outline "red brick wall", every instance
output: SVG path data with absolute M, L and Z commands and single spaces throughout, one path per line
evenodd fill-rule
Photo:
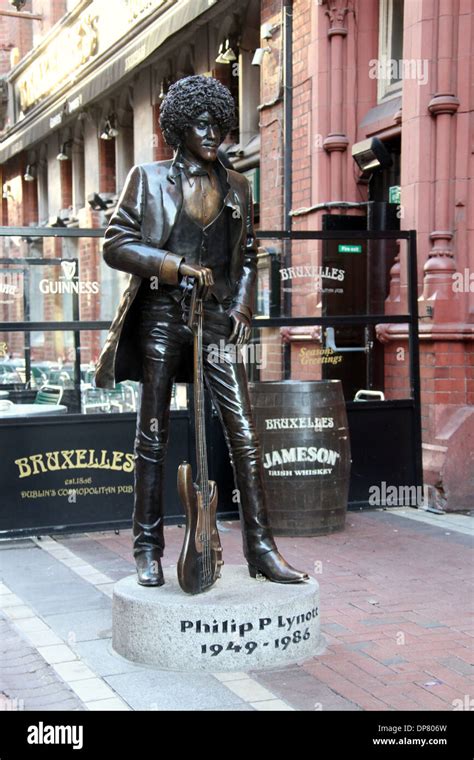
M 294 207 L 310 205 L 311 197 L 311 80 L 308 76 L 308 49 L 310 42 L 311 20 L 311 0 L 296 0 L 293 9 L 293 49 L 292 53 L 293 71 L 293 180 L 292 188 Z M 272 107 L 263 109 L 260 116 L 262 149 L 261 176 L 261 227 L 267 229 L 281 229 L 284 225 L 283 212 L 284 160 L 283 105 L 282 101 Z M 261 40 L 261 45 L 270 47 L 272 52 L 265 55 L 261 68 L 261 103 L 271 102 L 278 94 L 282 77 L 283 55 L 283 26 L 279 27 L 269 42 Z M 261 23 L 280 24 L 282 19 L 282 0 L 262 0 L 261 11 Z M 305 222 L 294 218 L 294 229 L 304 229 Z
M 20 31 L 19 27 L 20 23 L 29 23 L 27 22 L 22 22 L 18 19 L 6 17 L 0 17 L 0 74 L 4 74 L 10 72 L 10 50 L 14 47 L 18 46 L 19 33 Z M 12 6 L 9 5 L 8 0 L 0 0 L 0 10 L 13 10 Z
M 390 400 L 396 399 L 409 398 L 411 394 L 410 387 L 410 369 L 408 345 L 408 341 L 404 340 L 398 340 L 384 346 L 384 363 L 385 385 L 384 389 L 385 397 Z
M 423 414 L 427 436 L 433 436 L 437 431 L 431 427 L 433 406 L 450 405 L 472 405 L 474 401 L 474 348 L 472 344 L 452 341 L 446 342 L 436 341 L 421 345 L 420 355 L 421 365 L 421 378 Z
M 261 180 L 260 185 L 260 225 L 262 229 L 283 229 L 283 106 L 280 102 L 275 105 L 261 110 L 260 117 L 261 153 L 262 159 L 260 169 Z M 273 53 L 265 55 L 261 68 L 261 103 L 270 102 L 279 94 L 281 67 L 280 53 L 282 38 L 281 27 L 273 36 L 271 43 Z M 262 0 L 261 7 L 261 24 L 267 23 L 276 24 L 281 23 L 281 0 Z
M 159 125 L 160 109 L 160 104 L 155 104 L 153 107 L 153 119 L 154 131 L 153 160 L 155 161 L 159 161 L 171 159 L 173 156 L 173 149 L 167 145 L 164 139 Z
M 70 160 L 60 162 L 60 172 L 61 194 L 61 207 L 64 209 L 69 208 L 72 204 L 72 161 Z
M 422 341 L 420 347 L 420 366 L 423 440 L 429 444 L 436 438 L 437 426 L 436 411 L 445 406 L 462 406 L 474 404 L 474 346 L 470 342 L 442 341 Z M 385 392 L 387 400 L 410 397 L 408 340 L 396 340 L 385 346 Z
M 294 3 L 293 18 L 293 51 L 292 55 L 293 67 L 293 181 L 292 189 L 293 197 L 292 204 L 294 208 L 311 205 L 311 100 L 311 79 L 308 75 L 308 48 L 311 37 L 311 0 L 298 0 Z M 294 220 L 294 229 L 304 228 L 305 222 L 297 217 Z
M 37 181 L 27 182 L 23 178 L 22 183 L 22 197 L 23 219 L 23 224 L 26 226 L 33 224 L 38 224 L 38 196 Z
M 4 184 L 11 186 L 14 197 L 2 198 L 2 215 L 1 224 L 5 226 L 27 226 L 38 221 L 38 211 L 37 182 L 26 182 L 23 178 L 27 164 L 27 160 L 25 154 L 18 154 L 5 164 L 2 168 L 2 189 Z
M 312 81 L 309 69 L 309 47 L 311 40 L 311 0 L 298 0 L 293 4 L 293 142 L 292 165 L 293 169 L 292 204 L 293 209 L 311 206 L 312 195 L 311 155 L 313 135 L 312 130 Z M 316 289 L 316 285 L 307 278 L 293 279 L 292 308 L 292 316 L 314 316 L 321 310 L 316 310 L 315 306 L 320 300 L 320 293 Z M 292 243 L 292 266 L 318 265 L 320 244 L 316 241 L 302 241 Z M 292 365 L 299 379 L 314 379 L 320 377 L 321 369 L 316 366 L 301 368 L 296 353 Z M 307 230 L 314 225 L 314 217 L 301 216 L 293 218 L 293 230 Z M 320 347 L 320 343 L 315 341 L 305 345 L 310 349 Z M 313 287 L 312 293 L 307 291 Z
M 261 160 L 260 165 L 260 219 L 259 228 L 267 230 L 280 230 L 284 228 L 283 213 L 283 103 L 282 101 L 260 111 Z M 281 47 L 283 35 L 282 28 L 275 32 L 271 41 L 272 53 L 265 55 L 260 68 L 260 103 L 266 103 L 274 100 L 279 93 L 281 81 Z M 283 376 L 283 345 L 279 328 L 261 330 L 261 338 L 264 365 L 261 370 L 261 381 L 281 380 Z M 261 0 L 261 23 L 280 24 L 282 4 L 280 0 Z M 268 241 L 269 245 L 277 251 L 281 251 L 281 244 L 276 241 Z M 261 46 L 266 46 L 266 42 L 260 41 Z
M 0 44 L 19 48 L 21 58 L 31 50 L 33 43 L 33 24 L 40 24 L 40 21 L 33 21 L 12 17 L 0 17 Z M 10 57 L 8 52 L 3 52 L 0 56 L 0 73 L 7 73 L 10 69 Z M 0 0 L 0 10 L 6 10 L 13 11 L 15 10 L 7 0 Z M 32 2 L 29 0 L 21 11 L 32 11 Z
M 283 349 L 282 340 L 279 328 L 262 328 L 260 340 L 262 347 L 262 366 L 260 375 L 261 381 L 279 381 L 283 379 Z
M 9 184 L 13 191 L 14 198 L 2 198 L 1 211 L 1 224 L 5 226 L 27 226 L 38 223 L 38 200 L 37 181 L 27 183 L 23 178 L 27 163 L 27 158 L 25 154 L 18 154 L 7 162 L 2 168 L 2 184 Z
M 115 193 L 116 189 L 116 170 L 115 147 L 115 140 L 105 140 L 99 139 L 99 192 L 106 192 Z
M 311 167 L 311 142 L 312 90 L 308 64 L 309 48 L 311 37 L 311 0 L 296 0 L 293 5 L 292 71 L 293 75 L 292 172 L 292 209 L 311 205 L 312 186 Z M 263 109 L 260 116 L 262 149 L 260 227 L 267 230 L 279 230 L 286 226 L 284 215 L 284 162 L 283 101 L 271 107 Z M 269 42 L 261 40 L 261 45 L 270 47 L 273 51 L 265 55 L 261 68 L 261 102 L 265 103 L 273 100 L 278 93 L 280 84 L 283 80 L 283 42 L 284 30 L 282 25 Z M 285 288 L 291 288 L 291 315 L 295 317 L 316 314 L 314 306 L 320 300 L 312 281 L 307 278 L 287 279 L 283 284 Z M 318 244 L 314 241 L 293 241 L 285 266 L 318 265 Z M 291 345 L 291 377 L 295 379 L 314 379 L 322 374 L 319 366 L 301 366 L 299 351 L 302 343 Z M 262 0 L 261 23 L 281 24 L 282 19 L 282 1 Z M 308 217 L 293 217 L 293 230 L 308 230 Z M 304 344 L 307 349 L 321 346 L 318 342 L 309 341 Z M 281 356 L 276 354 L 275 345 L 273 360 L 281 365 Z M 280 301 L 284 302 L 283 290 Z

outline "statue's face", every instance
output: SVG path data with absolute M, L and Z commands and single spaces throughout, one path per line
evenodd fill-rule
M 193 124 L 185 130 L 184 146 L 197 160 L 208 162 L 216 160 L 218 148 L 222 141 L 223 136 L 219 127 L 209 112 L 204 111 L 195 119 Z

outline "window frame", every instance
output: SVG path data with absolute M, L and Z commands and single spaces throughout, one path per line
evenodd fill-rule
M 392 38 L 393 8 L 394 0 L 379 0 L 379 26 L 378 49 L 378 61 L 392 60 Z M 377 102 L 380 103 L 400 96 L 402 91 L 403 83 L 402 79 L 392 83 L 388 78 L 379 76 L 377 80 Z M 403 47 L 403 38 L 402 40 L 402 49 Z

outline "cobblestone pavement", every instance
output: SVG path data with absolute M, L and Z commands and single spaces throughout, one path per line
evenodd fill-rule
M 199 673 L 170 673 L 135 665 L 117 656 L 111 648 L 111 598 L 113 582 L 134 572 L 129 531 L 86 534 L 9 542 L 0 547 L 0 633 L 1 643 L 0 694 L 6 709 L 169 710 L 436 710 L 470 709 L 474 708 L 472 518 L 461 515 L 434 515 L 411 510 L 349 513 L 345 530 L 335 535 L 315 538 L 280 538 L 279 547 L 290 562 L 316 576 L 321 586 L 321 621 L 326 647 L 316 658 L 287 667 L 263 672 L 215 674 Z M 221 534 L 226 564 L 243 564 L 239 523 L 223 523 Z M 165 567 L 176 562 L 181 547 L 183 528 L 167 527 Z

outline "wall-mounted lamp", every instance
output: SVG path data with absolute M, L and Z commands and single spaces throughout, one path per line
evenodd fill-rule
M 224 49 L 224 43 L 221 43 L 219 46 L 218 54 L 215 60 L 216 63 L 224 63 L 223 57 Z
M 271 52 L 271 48 L 267 46 L 267 47 L 262 48 L 258 48 L 256 49 L 251 63 L 255 66 L 261 66 L 262 63 L 265 55 L 265 53 L 269 53 Z
M 161 78 L 160 90 L 157 101 L 161 104 L 165 97 L 173 81 L 173 79 L 171 75 Z
M 228 46 L 226 50 L 224 52 L 222 58 L 223 56 L 224 63 L 230 64 L 231 63 L 237 60 L 237 57 L 232 47 Z
M 11 189 L 11 185 L 7 183 L 3 183 L 2 194 L 2 198 L 6 200 L 11 199 L 13 199 L 13 197 Z
M 229 64 L 237 60 L 237 57 L 232 46 L 230 44 L 229 39 L 226 39 L 225 43 L 221 43 L 219 47 L 218 55 L 215 59 L 216 63 L 225 64 Z
M 113 115 L 106 119 L 104 128 L 100 134 L 100 138 L 104 140 L 110 140 L 114 139 L 119 135 L 119 131 L 116 126 L 115 116 Z
M 67 151 L 68 145 L 71 143 L 67 142 L 63 142 L 61 146 L 60 150 L 57 156 L 57 160 L 60 161 L 66 161 L 70 160 L 70 157 Z
M 280 28 L 280 24 L 265 23 L 261 27 L 261 39 L 267 40 L 272 38 L 274 33 Z
M 34 166 L 32 165 L 27 165 L 25 172 L 23 176 L 23 177 L 26 182 L 34 182 L 36 178 L 36 170 Z
M 164 99 L 166 94 L 165 89 L 165 79 L 161 79 L 160 91 L 158 97 L 158 102 L 161 104 Z
M 352 147 L 352 156 L 362 172 L 366 173 L 381 169 L 389 168 L 392 164 L 392 158 L 389 152 L 383 143 L 379 138 L 374 137 L 355 143 Z

